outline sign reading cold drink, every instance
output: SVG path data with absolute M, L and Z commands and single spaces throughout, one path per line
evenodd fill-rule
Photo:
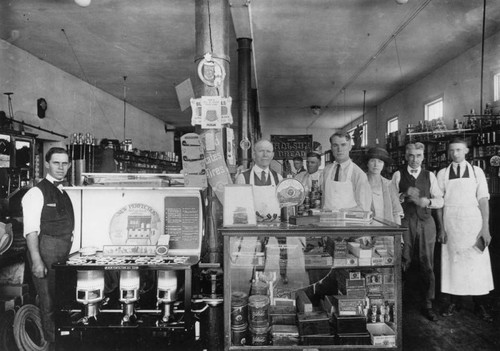
M 271 143 L 273 144 L 274 152 L 274 159 L 277 160 L 291 159 L 297 156 L 301 157 L 306 158 L 308 152 L 312 151 L 312 143 L 313 145 L 312 135 L 271 135 Z

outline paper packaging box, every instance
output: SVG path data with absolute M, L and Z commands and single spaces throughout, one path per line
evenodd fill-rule
M 371 265 L 375 266 L 378 265 L 382 265 L 384 264 L 384 260 L 383 257 L 375 253 L 372 256 L 371 261 Z
M 296 314 L 296 310 L 295 306 L 270 306 L 269 314 L 272 325 L 296 325 L 297 316 Z
M 311 254 L 305 253 L 304 256 L 304 263 L 306 267 L 309 266 L 326 266 L 331 267 L 333 263 L 333 259 L 330 255 L 326 253 L 322 254 Z
M 346 266 L 346 258 L 339 258 L 335 257 L 333 261 L 333 266 L 336 267 L 342 267 Z
M 358 266 L 358 258 L 353 255 L 348 255 L 346 261 L 346 266 Z
M 332 323 L 335 334 L 352 333 L 367 333 L 367 324 L 365 316 L 340 316 L 334 312 L 332 315 Z
M 368 331 L 370 334 L 371 341 L 374 346 L 396 347 L 396 337 L 395 333 L 387 324 L 383 323 L 368 323 L 367 326 Z
M 330 334 L 331 330 L 330 329 L 329 318 L 326 312 L 318 311 L 313 312 L 305 313 L 297 313 L 298 322 L 299 328 L 298 326 L 300 336 L 311 335 L 326 334 Z
M 312 215 L 310 216 L 291 216 L 289 219 L 289 224 L 298 225 L 306 225 L 320 222 L 320 216 Z
M 365 258 L 358 258 L 358 262 L 359 266 L 371 266 L 371 258 L 369 257 Z
M 363 299 L 366 297 L 366 289 L 364 288 L 347 288 L 346 295 L 350 297 L 356 298 Z
M 298 312 L 305 312 L 303 313 L 312 312 L 313 310 L 313 306 L 310 300 L 306 294 L 303 290 L 298 290 L 296 294 L 296 304 Z
M 359 310 L 364 304 L 364 298 L 354 298 L 349 296 L 341 295 L 333 295 L 331 301 L 335 312 L 340 316 L 350 316 L 359 315 Z
M 348 242 L 348 249 L 350 253 L 359 258 L 371 258 L 372 256 L 372 249 L 363 249 L 359 243 L 352 242 Z
M 366 332 L 364 333 L 353 333 L 337 334 L 336 343 L 339 345 L 370 345 L 370 334 Z
M 272 325 L 271 330 L 273 345 L 281 346 L 285 346 L 298 345 L 299 337 L 298 329 L 296 325 Z
M 392 265 L 394 264 L 394 260 L 393 256 L 388 254 L 389 255 L 386 255 L 382 256 L 383 261 L 382 265 Z
M 335 343 L 335 336 L 330 334 L 327 334 L 323 335 L 315 335 L 301 336 L 300 338 L 301 342 L 301 345 L 311 346 L 318 345 L 334 345 Z
M 360 271 L 350 271 L 349 274 L 349 280 L 363 280 L 363 278 Z

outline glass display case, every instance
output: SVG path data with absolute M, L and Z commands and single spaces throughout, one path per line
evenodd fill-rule
M 224 276 L 225 350 L 280 349 L 311 349 L 332 350 L 346 348 L 353 350 L 379 349 L 398 350 L 402 348 L 401 279 L 401 240 L 404 229 L 394 224 L 375 219 L 369 222 L 353 222 L 339 221 L 302 226 L 283 223 L 262 225 L 251 227 L 228 227 L 220 230 L 224 238 Z

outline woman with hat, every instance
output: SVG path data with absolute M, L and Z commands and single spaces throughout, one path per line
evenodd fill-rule
M 386 164 L 392 163 L 392 160 L 385 149 L 375 147 L 368 150 L 367 154 L 368 180 L 372 190 L 372 210 L 375 216 L 401 225 L 401 218 L 404 214 L 399 200 L 397 191 L 391 181 L 381 176 L 381 172 Z

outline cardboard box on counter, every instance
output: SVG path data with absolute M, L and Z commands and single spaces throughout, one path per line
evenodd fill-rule
M 303 313 L 297 313 L 298 322 L 298 326 L 300 336 L 310 335 L 327 334 L 331 334 L 331 330 L 328 316 L 326 312 L 322 311 L 313 311 L 315 312 Z
M 306 267 L 313 266 L 324 266 L 331 267 L 333 264 L 333 258 L 328 253 L 318 254 L 314 254 L 304 253 L 304 262 Z
M 270 306 L 269 313 L 270 320 L 272 325 L 296 325 L 297 319 L 296 310 L 295 306 Z
M 371 341 L 374 346 L 395 347 L 396 345 L 396 336 L 394 330 L 390 328 L 387 324 L 383 323 L 368 323 L 367 326 L 368 331 L 370 334 Z
M 335 340 L 335 335 L 327 334 L 323 334 L 325 335 L 312 335 L 302 336 L 300 337 L 301 343 L 301 345 L 311 346 L 320 345 L 333 345 L 336 343 Z
M 340 316 L 349 316 L 362 315 L 362 307 L 365 302 L 363 298 L 354 298 L 349 296 L 343 295 L 336 295 L 332 296 L 327 296 L 326 298 L 330 299 L 334 311 Z
M 363 333 L 351 333 L 337 334 L 336 341 L 337 345 L 370 345 L 370 334 L 367 332 Z
M 356 242 L 349 242 L 348 245 L 348 249 L 350 253 L 359 258 L 371 258 L 372 256 L 372 249 L 370 248 L 361 248 L 361 244 Z
M 335 334 L 352 333 L 367 333 L 366 324 L 367 326 L 366 318 L 364 315 L 356 316 L 340 316 L 336 313 L 332 313 L 332 323 Z
M 298 329 L 296 325 L 272 325 L 271 330 L 272 339 L 273 345 L 278 346 L 287 346 L 298 345 L 299 339 L 299 334 Z
M 316 215 L 309 215 L 307 216 L 293 216 L 289 217 L 289 224 L 298 225 L 307 225 L 317 223 L 321 222 L 320 221 L 320 216 Z

